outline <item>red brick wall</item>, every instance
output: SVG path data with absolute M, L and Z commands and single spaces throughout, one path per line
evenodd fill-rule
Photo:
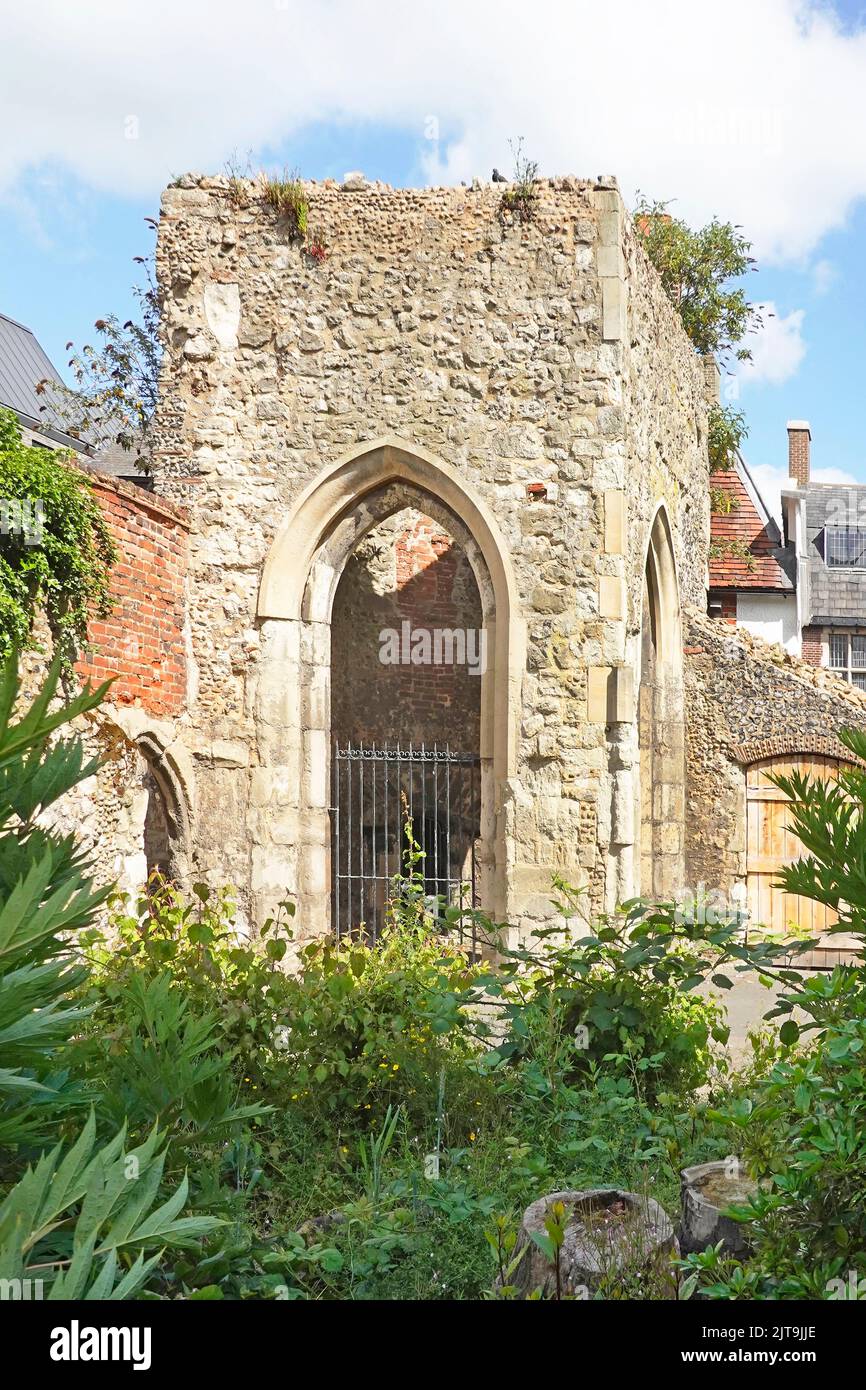
M 788 427 L 789 449 L 789 476 L 801 486 L 807 485 L 810 480 L 810 432 L 808 428 L 793 428 Z
M 476 753 L 479 737 L 481 676 L 471 674 L 466 664 L 381 664 L 380 659 L 380 631 L 387 629 L 400 633 L 404 622 L 416 629 L 479 629 L 482 624 L 480 598 L 471 568 L 461 548 L 436 520 L 410 511 L 396 519 L 396 530 L 371 533 L 382 537 L 373 556 L 351 559 L 335 596 L 332 627 L 332 727 L 336 738 L 391 744 L 397 741 L 449 743 L 453 750 Z
M 408 620 L 413 630 L 419 627 L 433 629 L 480 628 L 481 619 L 474 580 L 462 604 L 457 595 L 458 566 L 465 563 L 462 553 L 438 523 L 421 516 L 397 541 L 396 562 L 399 620 Z M 480 678 L 469 674 L 465 665 L 396 666 L 397 699 L 408 729 L 416 732 L 416 738 L 453 739 L 455 746 L 461 746 L 461 738 L 471 740 L 468 750 L 474 752 L 476 711 L 480 695 Z
M 719 592 L 711 589 L 709 593 L 709 599 L 712 604 L 718 603 L 721 610 L 712 614 L 720 620 L 736 624 L 737 616 L 737 596 L 735 592 L 727 591 Z
M 188 522 L 186 509 L 130 484 L 85 468 L 115 543 L 119 558 L 111 574 L 112 611 L 107 619 L 92 622 L 89 629 L 89 648 L 75 667 L 82 677 L 98 682 L 116 676 L 109 699 L 116 704 L 136 704 L 156 715 L 172 715 L 182 710 L 186 692 L 185 652 L 183 639 L 184 587 L 188 546 Z
M 804 627 L 802 631 L 802 660 L 819 667 L 822 662 L 822 646 L 823 630 L 819 627 Z

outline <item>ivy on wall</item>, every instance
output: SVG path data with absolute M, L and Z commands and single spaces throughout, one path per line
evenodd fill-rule
M 118 556 L 87 477 L 69 464 L 68 455 L 41 447 L 24 446 L 15 413 L 0 408 L 0 656 L 5 656 L 12 646 L 23 647 L 31 644 L 34 619 L 40 608 L 45 611 L 56 649 L 67 671 L 85 641 L 90 617 L 107 615 L 110 608 L 109 573 Z

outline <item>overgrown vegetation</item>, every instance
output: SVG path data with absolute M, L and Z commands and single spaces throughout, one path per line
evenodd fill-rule
M 640 195 L 634 211 L 634 220 L 643 240 L 644 249 L 658 272 L 668 296 L 679 312 L 686 332 L 700 355 L 711 354 L 723 362 L 747 360 L 752 355 L 742 340 L 762 324 L 759 307 L 748 301 L 744 287 L 730 284 L 755 268 L 750 244 L 739 227 L 715 218 L 703 228 L 695 230 L 669 212 L 669 203 L 649 200 Z
M 0 693 L 0 1278 L 43 1281 L 46 1297 L 231 1299 L 509 1298 L 519 1289 L 517 1225 L 528 1203 L 554 1190 L 609 1186 L 652 1196 L 674 1214 L 683 1165 L 733 1154 L 766 1185 L 740 1216 L 749 1231 L 750 1258 L 735 1262 L 716 1249 L 690 1256 L 683 1264 L 681 1296 L 831 1298 L 862 1275 L 866 1008 L 861 965 L 806 982 L 787 967 L 783 943 L 744 944 L 738 919 L 636 901 L 588 926 L 579 894 L 562 881 L 555 885 L 560 927 L 509 949 L 500 926 L 475 913 L 473 931 L 489 950 L 471 957 L 456 931 L 459 913 L 426 897 L 422 856 L 407 827 L 406 872 L 394 885 L 381 944 L 296 941 L 290 903 L 250 942 L 236 935 L 232 895 L 198 886 L 189 898 L 159 880 L 133 909 L 114 898 L 108 928 L 95 925 L 108 891 L 94 889 L 76 842 L 42 827 L 41 813 L 91 772 L 77 739 L 56 735 L 105 693 L 89 691 L 57 710 L 57 666 L 37 701 L 17 721 L 14 659 Z M 866 770 L 857 767 L 836 793 L 818 783 L 790 779 L 798 823 L 811 856 L 789 887 L 841 906 L 843 929 L 864 935 L 866 916 L 862 814 L 866 801 Z M 754 1062 L 746 1073 L 731 1073 L 720 1049 L 727 1034 L 717 1006 L 696 990 L 708 978 L 724 991 L 738 971 L 757 969 L 782 990 L 772 1012 L 782 1027 L 756 1040 Z M 612 1271 L 601 1292 L 612 1298 L 660 1296 L 672 1272 Z M 552 1209 L 542 1235 L 553 1269 L 547 1296 L 556 1297 L 565 1214 Z M 852 752 L 864 755 L 866 735 L 845 735 Z
M 513 162 L 513 180 L 509 187 L 503 191 L 500 203 L 500 214 L 520 222 L 526 223 L 531 221 L 535 215 L 537 200 L 537 192 L 535 186 L 538 175 L 538 163 L 529 159 L 525 153 L 523 136 L 514 141 L 509 141 Z
M 41 382 L 36 389 L 51 390 L 52 402 L 59 392 L 66 431 L 98 448 L 117 444 L 129 454 L 130 462 L 143 473 L 149 473 L 153 422 L 157 404 L 161 356 L 159 293 L 154 274 L 154 255 L 134 258 L 143 277 L 132 287 L 140 315 L 122 322 L 115 313 L 96 320 L 97 342 L 72 351 L 68 364 L 75 385 L 71 388 L 57 382 Z M 154 231 L 157 224 L 153 218 L 144 219 Z
M 89 618 L 106 614 L 109 607 L 109 571 L 117 556 L 106 525 L 87 479 L 63 453 L 24 445 L 14 412 L 0 409 L 0 504 L 3 514 L 0 529 L 0 657 L 5 657 L 12 648 L 29 645 L 37 611 L 43 610 L 64 669 L 85 642 Z
M 748 435 L 744 412 L 713 403 L 708 412 L 708 452 L 711 472 L 720 472 L 727 471 L 734 467 L 741 444 Z
M 299 173 L 286 171 L 279 177 L 263 176 L 263 200 L 288 227 L 291 235 L 304 241 L 308 232 L 309 205 Z

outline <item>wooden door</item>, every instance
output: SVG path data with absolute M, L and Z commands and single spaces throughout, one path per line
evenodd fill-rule
M 798 928 L 802 934 L 819 937 L 839 920 L 834 910 L 812 900 L 788 893 L 776 883 L 779 869 L 804 855 L 804 849 L 789 825 L 788 797 L 770 781 L 770 775 L 789 775 L 796 772 L 824 780 L 834 779 L 838 775 L 840 760 L 820 755 L 802 754 L 771 757 L 754 763 L 747 770 L 747 887 L 751 922 L 782 933 Z M 797 965 L 830 967 L 851 960 L 851 947 L 857 944 L 846 934 L 826 936 L 818 948 L 797 958 Z

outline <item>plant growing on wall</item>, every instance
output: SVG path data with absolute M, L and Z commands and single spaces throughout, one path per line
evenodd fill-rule
M 744 413 L 729 406 L 724 407 L 714 402 L 710 407 L 708 413 L 708 452 L 711 472 L 727 471 L 734 466 L 740 446 L 748 434 Z
M 633 216 L 646 252 L 659 274 L 667 294 L 679 312 L 686 332 L 700 354 L 711 354 L 722 360 L 748 360 L 752 354 L 740 344 L 746 335 L 760 326 L 762 321 L 758 307 L 749 301 L 743 288 L 731 284 L 756 266 L 750 253 L 751 244 L 734 224 L 715 218 L 703 228 L 694 230 L 668 212 L 669 203 L 648 200 L 640 194 Z
M 263 199 L 287 225 L 292 236 L 302 240 L 306 239 L 308 228 L 309 206 L 298 171 L 290 173 L 284 170 L 282 176 L 276 178 L 264 177 Z
M 748 433 L 744 413 L 715 403 L 710 406 L 708 413 L 708 454 L 711 474 L 729 471 L 735 464 L 740 445 Z M 749 547 L 741 540 L 734 538 L 716 538 L 711 543 L 708 554 L 709 558 L 729 558 L 742 561 L 750 572 L 754 572 L 756 565 L 755 559 Z M 711 484 L 710 489 L 710 507 L 713 514 L 726 515 L 738 509 L 738 503 L 725 489 Z
M 500 205 L 500 212 L 524 223 L 531 221 L 534 215 L 537 196 L 535 186 L 538 173 L 538 163 L 529 159 L 525 154 L 523 137 L 519 137 L 516 141 L 508 141 L 512 152 L 514 168 L 512 184 L 503 192 Z
M 721 515 L 728 515 L 739 510 L 739 502 L 723 489 L 710 485 L 710 495 L 711 513 Z
M 726 558 L 742 562 L 749 572 L 754 572 L 756 568 L 755 557 L 745 542 L 737 538 L 713 539 L 708 550 L 708 558 L 712 560 Z M 712 489 L 711 491 L 711 509 L 721 511 L 722 509 L 712 508 Z
M 87 478 L 60 453 L 23 444 L 16 417 L 12 411 L 0 410 L 0 637 L 0 655 L 4 655 L 14 646 L 25 646 L 30 642 L 35 613 L 43 607 L 63 667 L 68 667 L 85 640 L 90 616 L 105 616 L 109 610 L 109 570 L 117 557 L 112 540 Z
M 101 445 L 116 444 L 130 452 L 130 461 L 144 473 L 150 472 L 150 431 L 157 403 L 161 357 L 159 293 L 154 274 L 154 255 L 134 258 L 144 279 L 132 288 L 139 307 L 139 318 L 122 322 L 115 313 L 96 320 L 97 342 L 73 351 L 68 364 L 75 383 L 73 389 L 56 382 L 38 382 L 37 391 L 44 392 L 48 386 L 63 397 L 64 426 L 70 435 Z M 147 217 L 146 222 L 155 230 L 156 220 Z

